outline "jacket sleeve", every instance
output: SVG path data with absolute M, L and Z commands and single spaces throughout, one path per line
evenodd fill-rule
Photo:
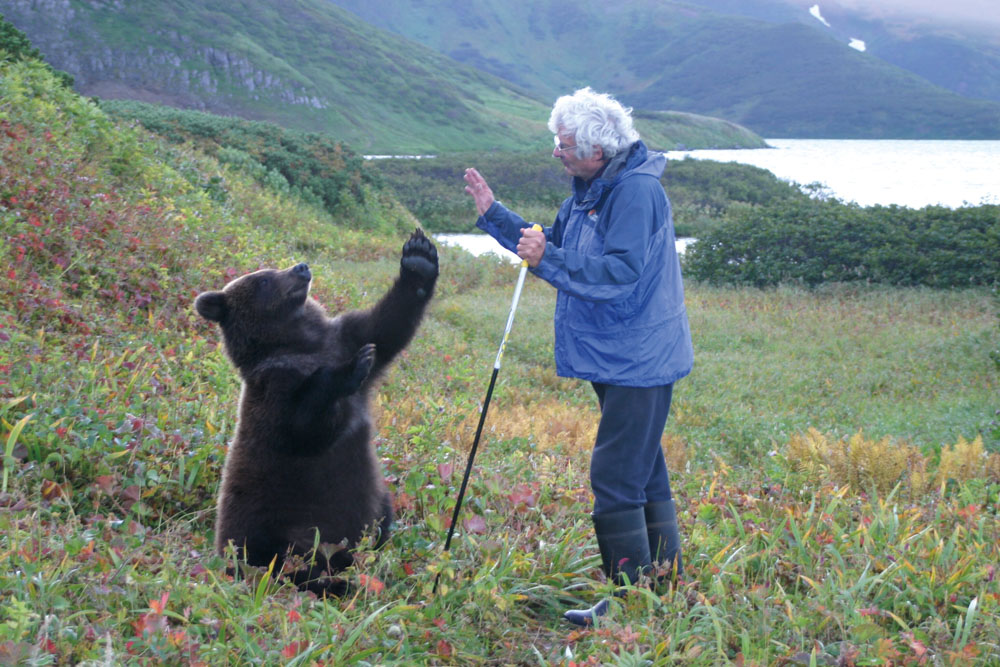
M 665 212 L 665 195 L 652 189 L 651 184 L 659 187 L 659 183 L 651 179 L 634 178 L 620 185 L 606 203 L 607 210 L 606 223 L 602 225 L 604 244 L 602 255 L 592 255 L 561 247 L 549 242 L 539 265 L 531 271 L 568 295 L 585 300 L 599 302 L 612 302 L 624 299 L 633 291 L 649 259 L 647 255 L 651 237 L 660 228 Z
M 517 244 L 521 237 L 521 228 L 530 227 L 532 223 L 527 222 L 518 214 L 508 209 L 499 202 L 494 200 L 493 205 L 481 216 L 477 220 L 476 225 L 495 239 L 505 248 L 516 254 Z M 546 239 L 551 242 L 553 235 L 553 227 L 543 228 Z
M 520 230 L 529 225 L 521 216 L 503 206 L 499 201 L 495 201 L 488 210 L 476 220 L 476 226 L 487 233 L 500 243 L 505 249 L 516 253 L 516 247 L 521 235 Z

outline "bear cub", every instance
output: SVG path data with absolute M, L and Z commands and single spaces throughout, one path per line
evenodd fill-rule
M 438 273 L 437 249 L 419 228 L 403 245 L 398 279 L 374 307 L 329 317 L 322 306 L 308 295 L 312 275 L 306 263 L 283 270 L 261 270 L 233 280 L 220 291 L 207 291 L 196 297 L 195 308 L 202 317 L 219 324 L 226 354 L 239 372 L 242 384 L 236 433 L 225 459 L 217 505 L 216 549 L 221 555 L 231 542 L 241 559 L 254 566 L 268 566 L 274 559 L 277 574 L 289 555 L 290 578 L 300 587 L 318 593 L 343 593 L 343 583 L 322 578 L 352 564 L 351 551 L 367 528 L 378 529 L 378 545 L 384 543 L 393 519 L 391 499 L 373 449 L 369 397 L 377 377 L 414 336 L 434 289 Z M 314 549 L 318 534 L 319 543 L 346 546 L 343 550 Z

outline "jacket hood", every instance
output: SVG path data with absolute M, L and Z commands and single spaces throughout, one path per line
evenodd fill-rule
M 611 159 L 601 174 L 589 184 L 579 177 L 574 177 L 573 184 L 574 200 L 578 203 L 598 201 L 604 194 L 624 179 L 634 175 L 650 175 L 657 179 L 661 177 L 666 165 L 666 158 L 662 153 L 650 152 L 643 141 L 639 140 Z

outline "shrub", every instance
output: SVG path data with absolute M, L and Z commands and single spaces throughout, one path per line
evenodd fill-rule
M 994 287 L 993 294 L 994 302 L 997 307 L 998 325 L 998 329 L 1000 329 L 1000 288 Z M 998 369 L 1000 369 L 1000 343 L 999 341 L 997 349 L 993 350 L 990 355 Z
M 780 201 L 805 199 L 806 195 L 794 184 L 779 179 L 766 169 L 734 162 L 723 163 L 712 160 L 700 160 L 686 157 L 682 160 L 669 160 L 663 179 L 665 187 L 676 209 L 678 203 L 709 212 L 713 217 L 722 217 L 734 202 L 756 205 L 762 205 Z
M 33 47 L 26 35 L 10 23 L 0 13 L 0 61 L 5 60 L 14 62 L 28 60 L 44 62 L 43 56 L 37 48 Z M 67 73 L 53 68 L 45 63 L 46 68 L 54 75 L 63 87 L 71 89 L 74 83 L 74 78 Z
M 686 250 L 685 265 L 687 276 L 711 282 L 772 286 L 784 282 L 799 282 L 811 286 L 826 282 L 861 281 L 901 286 L 965 287 L 1000 283 L 1000 206 L 990 205 L 952 209 L 932 207 L 916 210 L 895 206 L 862 207 L 833 200 L 791 200 L 757 207 L 742 207 Z
M 282 128 L 275 124 L 220 116 L 133 101 L 103 100 L 100 107 L 115 118 L 137 122 L 147 129 L 175 143 L 189 143 L 229 165 L 248 174 L 262 185 L 281 195 L 292 196 L 323 207 L 331 214 L 352 226 L 389 233 L 398 232 L 413 226 L 412 218 L 394 206 L 384 187 L 380 175 L 346 145 L 326 135 Z
M 969 441 L 960 436 L 955 444 L 942 448 L 936 465 L 932 456 L 925 456 L 913 445 L 886 437 L 878 440 L 866 439 L 861 431 L 847 439 L 835 439 L 810 427 L 804 434 L 794 435 L 787 444 L 789 462 L 795 468 L 839 485 L 848 485 L 857 492 L 874 491 L 884 496 L 900 484 L 911 499 L 951 483 L 979 480 L 1000 484 L 1000 455 L 985 452 L 981 436 Z
M 799 469 L 825 477 L 837 484 L 847 484 L 857 491 L 877 490 L 881 494 L 889 493 L 903 478 L 904 474 L 918 461 L 919 455 L 912 446 L 894 442 L 889 437 L 878 440 L 867 440 L 860 431 L 847 440 L 834 440 L 811 427 L 806 433 L 793 436 L 788 442 L 788 454 L 790 462 Z

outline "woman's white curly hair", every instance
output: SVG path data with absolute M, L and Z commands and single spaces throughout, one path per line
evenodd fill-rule
M 594 156 L 594 146 L 601 146 L 604 158 L 612 158 L 639 140 L 639 133 L 634 129 L 631 115 L 632 109 L 622 105 L 610 95 L 595 92 L 589 86 L 576 91 L 571 95 L 566 95 L 558 98 L 553 107 L 547 127 L 555 134 L 562 132 L 573 134 L 578 147 L 576 156 L 586 159 Z

